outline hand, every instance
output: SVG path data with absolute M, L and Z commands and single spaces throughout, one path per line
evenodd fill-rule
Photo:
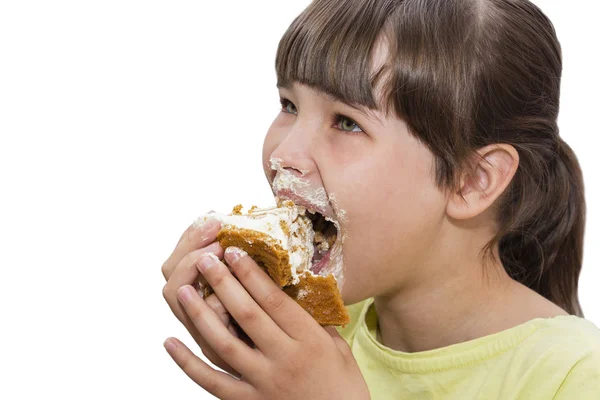
M 235 277 L 222 262 L 209 256 L 201 256 L 196 264 L 225 307 L 253 342 L 255 347 L 249 346 L 226 329 L 217 315 L 192 287 L 184 286 L 179 289 L 178 298 L 197 330 L 219 357 L 242 375 L 240 380 L 212 368 L 191 352 L 183 343 L 172 337 L 165 342 L 165 347 L 173 359 L 192 380 L 212 394 L 223 399 L 347 399 L 369 399 L 368 388 L 348 345 L 334 328 L 323 328 L 292 299 L 283 292 L 253 260 L 239 249 L 228 248 L 224 256 Z
M 235 376 L 240 376 L 237 372 L 217 355 L 198 331 L 177 299 L 177 292 L 182 286 L 195 284 L 199 278 L 199 272 L 196 265 L 200 257 L 208 253 L 214 253 L 218 258 L 223 258 L 223 250 L 216 240 L 216 236 L 220 229 L 220 223 L 215 220 L 210 220 L 199 228 L 193 224 L 185 231 L 171 255 L 162 266 L 162 272 L 167 282 L 163 289 L 163 295 L 173 313 L 184 325 L 201 349 L 203 353 L 213 364 Z M 237 336 L 238 332 L 229 315 L 215 294 L 206 297 L 205 301 L 218 317 L 221 324 L 229 330 L 232 335 Z

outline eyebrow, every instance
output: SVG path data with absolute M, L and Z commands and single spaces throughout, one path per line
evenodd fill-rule
M 315 94 L 326 97 L 329 100 L 333 102 L 338 102 L 343 104 L 351 108 L 362 115 L 368 120 L 378 122 L 380 125 L 383 122 L 373 113 L 368 108 L 364 107 L 360 107 L 348 102 L 333 94 L 321 91 L 315 88 L 310 88 Z M 284 89 L 293 91 L 292 85 L 288 83 L 283 84 L 277 83 L 277 89 Z

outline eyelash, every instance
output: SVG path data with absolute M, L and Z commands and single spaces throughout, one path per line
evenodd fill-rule
M 363 134 L 364 132 L 360 125 L 352 119 L 344 115 L 338 113 L 334 113 L 333 118 L 332 125 L 335 127 L 340 124 L 344 120 L 350 121 L 358 127 L 361 131 L 352 131 L 340 130 L 347 134 Z M 294 103 L 289 100 L 285 98 L 280 98 L 281 107 L 281 111 L 287 113 L 287 106 Z

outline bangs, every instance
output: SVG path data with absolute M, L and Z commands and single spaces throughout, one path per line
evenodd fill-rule
M 372 58 L 376 42 L 391 10 L 392 1 L 384 2 L 389 6 L 382 6 L 382 0 L 351 0 L 347 1 L 333 0 L 315 0 L 291 25 L 279 43 L 276 60 L 277 86 L 287 87 L 296 82 L 312 87 L 354 107 L 362 106 L 371 109 L 377 109 L 378 105 L 373 93 L 373 89 L 385 71 L 383 66 L 373 71 Z

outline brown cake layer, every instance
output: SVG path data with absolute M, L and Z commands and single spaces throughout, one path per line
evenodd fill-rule
M 324 326 L 330 326 L 345 325 L 350 322 L 349 315 L 340 295 L 335 278 L 331 274 L 325 277 L 321 276 L 316 276 L 306 273 L 300 276 L 300 282 L 296 285 L 285 287 L 284 291 L 316 319 L 318 323 Z
M 278 244 L 273 242 L 268 235 L 253 230 L 233 228 L 234 229 L 224 228 L 217 234 L 217 239 L 224 249 L 231 246 L 237 247 L 247 252 L 253 260 L 267 271 L 276 284 L 283 287 L 291 283 L 292 277 L 291 271 L 289 265 L 289 254 Z

